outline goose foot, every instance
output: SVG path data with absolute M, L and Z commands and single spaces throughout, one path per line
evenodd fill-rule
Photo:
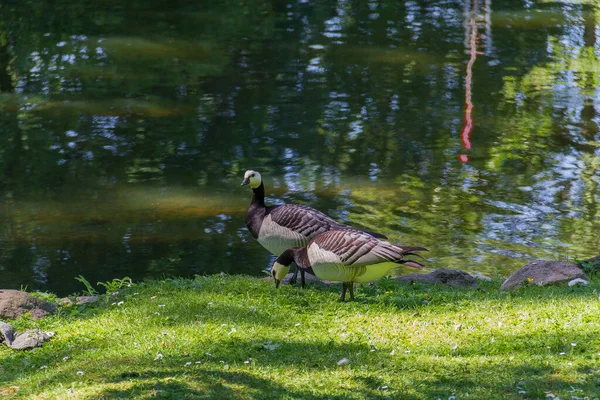
M 348 291 L 350 295 L 350 300 L 354 302 L 354 289 L 353 282 L 342 282 L 342 292 L 340 297 L 339 302 L 344 302 L 345 300 L 346 292 Z

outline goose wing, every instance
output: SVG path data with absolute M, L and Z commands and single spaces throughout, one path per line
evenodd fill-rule
M 327 252 L 329 256 L 335 256 L 341 264 L 348 266 L 360 266 L 376 264 L 384 262 L 405 263 L 412 266 L 421 265 L 417 263 L 411 265 L 403 258 L 408 255 L 419 255 L 413 252 L 420 251 L 427 251 L 424 247 L 408 246 L 398 246 L 388 242 L 381 241 L 366 233 L 354 230 L 337 230 L 323 233 L 312 240 L 308 246 L 317 245 L 322 252 Z
M 345 226 L 337 222 L 326 215 L 312 208 L 306 206 L 295 204 L 286 204 L 268 208 L 267 212 L 273 222 L 281 226 L 291 230 L 304 236 L 310 238 L 332 229 L 343 229 Z
M 267 209 L 267 214 L 271 216 L 271 220 L 277 224 L 300 234 L 308 238 L 313 238 L 325 232 L 333 230 L 355 230 L 355 228 L 342 224 L 336 221 L 319 211 L 307 206 L 295 204 L 286 204 L 284 205 L 272 206 Z M 385 235 L 373 232 L 362 230 L 368 235 L 378 238 L 387 239 Z

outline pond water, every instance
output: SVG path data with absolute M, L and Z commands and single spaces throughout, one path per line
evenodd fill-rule
M 511 271 L 536 258 L 577 260 L 600 253 L 600 114 L 600 72 L 599 9 L 585 1 L 473 0 L 382 1 L 256 0 L 209 2 L 29 0 L 3 2 L 0 9 L 0 287 L 45 290 L 65 294 L 85 289 L 74 277 L 81 275 L 93 283 L 129 276 L 135 281 L 150 277 L 189 276 L 222 272 L 261 275 L 272 257 L 251 238 L 243 223 L 252 193 L 240 185 L 245 169 L 254 168 L 264 174 L 269 202 L 296 202 L 313 206 L 341 221 L 381 232 L 395 242 L 428 247 L 428 268 L 458 268 L 492 275 Z

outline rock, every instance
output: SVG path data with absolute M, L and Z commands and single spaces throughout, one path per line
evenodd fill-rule
M 585 262 L 595 264 L 600 264 L 600 255 L 593 257 L 589 259 L 585 260 Z
M 475 272 L 471 272 L 470 275 L 480 280 L 490 281 L 490 283 L 493 279 L 490 277 L 478 271 L 473 271 Z
M 73 302 L 70 298 L 66 297 L 62 298 L 57 301 L 57 304 L 64 307 L 68 307 L 73 306 L 74 303 Z
M 45 341 L 54 336 L 54 332 L 44 332 L 38 329 L 25 331 L 19 335 L 12 326 L 6 323 L 0 321 L 0 343 L 5 343 L 10 347 L 17 350 L 21 350 L 39 347 Z
M 79 296 L 77 297 L 76 298 L 76 304 L 79 305 L 87 303 L 94 302 L 98 301 L 100 298 L 100 296 Z
M 41 346 L 43 342 L 54 335 L 37 329 L 34 330 L 28 330 L 20 334 L 15 338 L 10 347 L 17 350 L 23 350 L 37 347 Z
M 556 261 L 536 260 L 524 266 L 512 274 L 501 286 L 501 290 L 509 290 L 517 287 L 526 281 L 531 281 L 540 286 L 550 284 L 568 283 L 574 279 L 580 278 L 585 279 L 586 277 L 583 271 L 574 264 L 562 261 Z
M 330 283 L 326 281 L 324 281 L 313 275 L 306 273 L 305 274 L 305 284 L 329 285 Z M 282 284 L 293 284 L 290 282 L 293 275 L 292 273 L 288 273 L 284 278 L 281 283 Z M 296 285 L 300 286 L 301 278 L 300 279 L 300 274 L 298 274 L 297 279 Z
M 400 282 L 411 283 L 417 282 L 433 284 L 442 284 L 449 285 L 453 287 L 464 288 L 472 288 L 478 285 L 476 280 L 474 277 L 463 271 L 457 270 L 451 270 L 440 268 L 428 274 L 418 274 L 416 273 L 403 275 L 395 279 Z
M 45 315 L 54 313 L 58 310 L 56 304 L 39 299 L 25 292 L 14 290 L 0 290 L 0 317 L 9 318 L 16 318 L 28 313 L 29 313 L 32 319 L 39 319 L 45 316 Z
M 0 322 L 0 343 L 5 343 L 10 346 L 14 340 L 16 333 L 15 329 L 10 325 L 4 322 Z
M 600 271 L 600 255 L 593 257 L 583 261 L 579 264 L 582 268 L 586 270 L 586 272 L 596 272 Z

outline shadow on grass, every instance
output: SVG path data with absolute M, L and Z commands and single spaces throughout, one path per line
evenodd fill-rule
M 193 375 L 187 375 L 184 381 L 180 380 L 174 381 L 172 372 L 148 371 L 135 378 L 129 380 L 127 388 L 107 388 L 101 391 L 99 395 L 95 393 L 94 398 L 128 398 L 147 399 L 156 398 L 181 399 L 271 399 L 285 398 L 298 399 L 349 399 L 350 395 L 315 395 L 310 388 L 302 389 L 287 388 L 271 379 L 261 377 L 245 372 L 231 372 L 219 370 L 205 370 Z M 124 379 L 107 380 L 109 384 L 121 384 Z
M 107 387 L 100 392 L 100 398 L 129 398 L 148 399 L 156 397 L 174 399 L 272 399 L 276 398 L 303 399 L 345 399 L 386 398 L 419 399 L 446 398 L 457 392 L 468 393 L 473 398 L 492 398 L 496 399 L 513 398 L 545 398 L 548 393 L 564 391 L 565 388 L 583 395 L 598 393 L 600 386 L 598 373 L 590 374 L 588 379 L 575 383 L 569 378 L 557 376 L 554 368 L 538 363 L 517 365 L 509 368 L 501 374 L 496 374 L 488 368 L 482 368 L 465 366 L 460 372 L 452 369 L 435 369 L 426 364 L 422 366 L 423 371 L 388 386 L 389 380 L 375 373 L 357 372 L 326 389 L 321 382 L 316 382 L 314 390 L 310 385 L 299 387 L 292 384 L 294 377 L 291 372 L 285 376 L 291 385 L 285 385 L 251 372 L 208 369 L 186 374 L 184 378 L 179 371 L 147 371 L 134 378 L 106 378 Z M 399 375 L 406 374 L 401 367 L 392 372 Z M 126 386 L 118 389 L 113 386 Z

